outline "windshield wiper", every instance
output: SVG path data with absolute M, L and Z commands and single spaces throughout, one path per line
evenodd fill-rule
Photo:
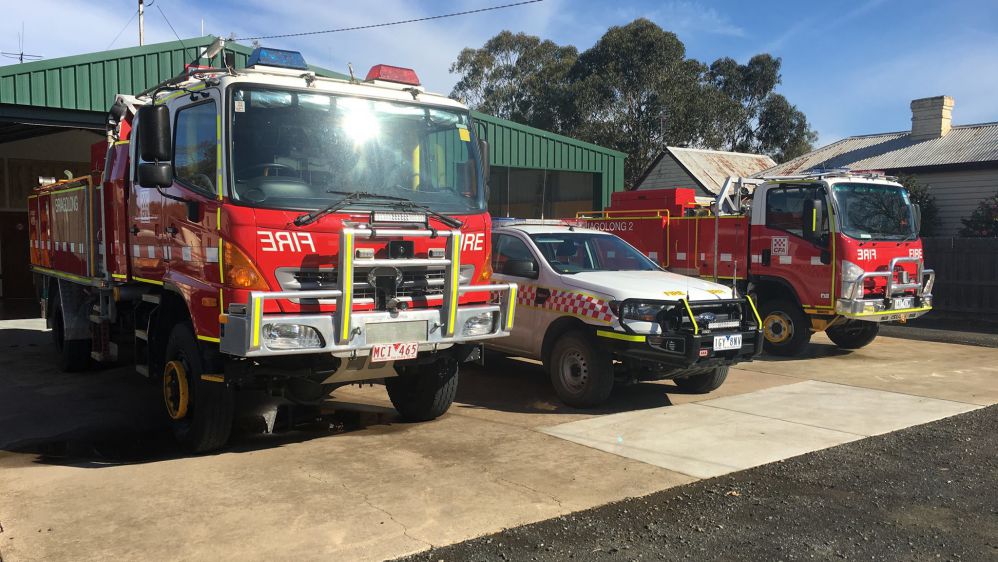
M 296 226 L 302 226 L 313 223 L 321 217 L 341 209 L 353 203 L 364 199 L 387 200 L 399 202 L 404 202 L 409 201 L 403 198 L 376 194 L 362 191 L 354 192 L 347 192 L 330 190 L 329 193 L 346 194 L 346 196 L 318 210 L 303 214 L 295 218 L 293 222 Z
M 379 199 L 395 203 L 392 206 L 399 210 L 420 210 L 440 220 L 440 221 L 453 228 L 459 228 L 464 225 L 462 221 L 438 212 L 425 205 L 416 202 L 404 197 L 375 194 L 367 194 L 371 199 Z M 345 194 L 352 192 L 348 192 L 333 190 L 327 190 L 327 193 Z

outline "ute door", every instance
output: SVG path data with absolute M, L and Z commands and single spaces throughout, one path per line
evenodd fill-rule
M 220 152 L 219 102 L 215 90 L 208 90 L 209 97 L 192 102 L 185 96 L 178 99 L 172 122 L 174 185 L 165 192 L 175 198 L 164 201 L 163 224 L 160 241 L 166 255 L 166 267 L 169 272 L 182 274 L 188 278 L 201 281 L 202 285 L 195 288 L 205 292 L 206 303 L 218 293 L 207 285 L 220 282 L 218 210 L 223 192 Z
M 818 183 L 776 185 L 765 192 L 764 212 L 753 216 L 751 251 L 753 274 L 785 280 L 796 293 L 804 309 L 832 307 L 833 301 L 833 259 L 829 226 L 829 208 L 825 187 Z
M 544 292 L 549 290 L 540 288 L 538 280 L 540 269 L 540 262 L 524 240 L 512 234 L 500 233 L 492 235 L 492 256 L 493 278 L 500 282 L 512 282 L 518 285 L 517 300 L 514 323 L 510 336 L 491 340 L 489 344 L 504 351 L 532 356 L 538 341 L 542 340 L 545 327 L 539 325 L 542 315 L 536 301 L 544 298 Z

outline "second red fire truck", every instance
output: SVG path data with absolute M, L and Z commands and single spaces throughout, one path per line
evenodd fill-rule
M 614 193 L 608 210 L 579 214 L 589 227 L 617 233 L 665 268 L 685 274 L 725 281 L 757 297 L 767 352 L 779 355 L 797 355 L 804 349 L 814 331 L 824 331 L 838 346 L 852 350 L 869 344 L 878 334 L 880 321 L 907 321 L 931 310 L 934 272 L 925 268 L 919 236 L 920 212 L 900 183 L 878 174 L 837 170 L 792 176 L 760 179 L 729 178 L 710 210 L 696 203 L 694 190 L 681 188 Z
M 318 404 L 337 386 L 384 378 L 391 401 L 406 419 L 429 420 L 446 412 L 455 395 L 459 363 L 477 357 L 481 340 L 507 335 L 512 325 L 516 285 L 490 282 L 490 218 L 486 209 L 487 145 L 477 139 L 468 109 L 447 97 L 424 92 L 413 70 L 376 65 L 364 80 L 317 78 L 297 52 L 258 48 L 244 68 L 195 69 L 138 96 L 119 95 L 109 114 L 108 141 L 94 148 L 94 175 L 40 187 L 29 199 L 32 265 L 44 313 L 53 330 L 64 369 L 79 370 L 91 361 L 132 363 L 140 373 L 160 381 L 167 415 L 178 437 L 194 451 L 214 450 L 227 442 L 233 418 L 235 389 L 252 388 L 301 404 Z M 210 58 L 224 49 L 220 41 L 203 54 Z

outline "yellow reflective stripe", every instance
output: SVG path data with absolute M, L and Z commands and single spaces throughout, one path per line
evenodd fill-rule
M 252 337 L 251 347 L 255 348 L 259 347 L 259 336 L 261 327 L 262 315 L 262 299 L 256 298 L 253 302 L 253 317 L 251 329 Z
M 218 338 L 207 336 L 202 335 L 198 335 L 197 338 L 200 340 L 216 343 L 220 343 L 220 339 Z
M 597 330 L 596 334 L 601 337 L 626 341 L 637 342 L 645 342 L 647 337 L 644 335 L 632 335 L 603 330 Z
M 219 236 L 218 245 L 218 252 L 219 274 L 219 282 L 222 283 L 224 282 L 224 257 L 223 239 Z
M 76 187 L 58 190 L 53 189 L 48 193 L 51 195 L 74 192 L 81 190 L 86 189 L 87 186 L 80 186 Z
M 216 230 L 220 230 L 221 228 L 221 207 L 216 208 Z
M 512 329 L 515 310 L 518 286 L 511 283 L 508 296 L 506 325 L 505 329 L 510 330 Z
M 213 382 L 224 383 L 224 376 L 220 374 L 202 374 L 200 378 L 205 381 L 209 382 Z
M 40 271 L 48 274 L 54 276 L 82 282 L 89 285 L 94 280 L 86 277 L 42 267 L 38 266 L 32 266 L 32 270 Z
M 817 209 L 813 208 L 812 209 L 812 232 L 817 231 L 817 212 L 816 214 Z
M 127 279 L 127 275 L 115 273 L 112 273 L 111 276 L 112 278 L 119 279 Z
M 146 283 L 153 284 L 161 286 L 165 284 L 161 281 L 150 279 L 134 276 L 133 277 L 134 280 Z
M 750 305 L 750 306 L 757 321 L 757 325 L 760 330 L 762 327 L 762 323 L 761 318 L 753 301 L 750 296 L 746 295 L 746 299 Z
M 222 288 L 219 288 L 219 308 L 221 313 L 224 313 L 225 309 L 223 300 L 224 296 L 223 295 L 224 293 Z
M 455 331 L 457 306 L 458 308 L 460 257 L 461 237 L 458 233 L 451 237 L 452 248 L 451 281 L 451 288 L 450 299 L 448 303 L 448 316 L 447 335 L 453 335 Z
M 933 307 L 923 307 L 921 308 L 915 308 L 892 310 L 886 310 L 877 312 L 848 314 L 845 316 L 854 317 L 886 316 L 894 314 L 922 312 L 929 311 Z
M 699 333 L 699 328 L 695 318 L 689 305 L 687 299 L 681 299 L 681 301 L 684 305 L 688 313 L 689 317 L 693 323 L 694 329 L 694 333 L 695 335 Z
M 353 267 L 352 263 L 354 251 L 354 236 L 352 232 L 347 231 L 342 234 L 345 238 L 343 249 L 345 253 L 344 259 L 345 264 L 344 271 L 340 273 L 343 280 L 342 310 L 339 310 L 341 327 L 341 343 L 349 342 L 350 330 L 350 321 L 352 305 L 352 297 Z

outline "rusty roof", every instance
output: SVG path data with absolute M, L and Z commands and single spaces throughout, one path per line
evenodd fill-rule
M 758 173 L 757 176 L 788 175 L 807 171 L 816 168 L 849 168 L 855 170 L 895 170 L 949 165 L 994 162 L 998 165 L 998 122 L 953 126 L 944 137 L 917 141 L 912 139 L 909 131 L 849 137 Z
M 726 179 L 731 176 L 749 177 L 776 164 L 768 155 L 676 147 L 667 147 L 665 152 L 659 155 L 643 173 L 636 183 L 637 189 L 641 189 L 640 185 L 667 153 L 707 192 L 717 194 Z

